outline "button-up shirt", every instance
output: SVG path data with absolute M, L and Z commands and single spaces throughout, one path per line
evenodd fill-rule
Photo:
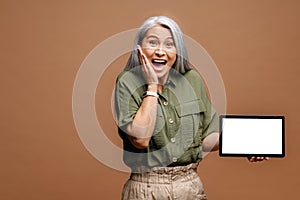
M 195 70 L 191 70 L 182 75 L 171 68 L 167 81 L 161 93 L 159 93 L 157 114 L 155 127 L 148 147 L 144 149 L 138 149 L 133 146 L 126 135 L 126 128 L 128 124 L 132 122 L 143 100 L 143 94 L 147 88 L 144 79 L 139 70 L 122 72 L 117 79 L 115 91 L 115 102 L 116 116 L 119 134 L 123 140 L 124 156 L 123 154 L 124 162 L 130 167 L 144 166 L 148 167 L 165 166 L 176 166 L 199 162 L 202 158 L 202 142 L 205 137 L 211 133 L 218 131 L 218 115 L 208 99 L 204 85 L 200 76 Z

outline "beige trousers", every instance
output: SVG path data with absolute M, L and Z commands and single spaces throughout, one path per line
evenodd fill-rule
M 186 166 L 168 167 L 161 167 L 153 168 L 150 172 L 142 173 L 132 173 L 129 180 L 125 183 L 122 194 L 122 200 L 205 200 L 209 199 L 205 195 L 202 183 L 197 173 L 197 164 L 191 164 Z

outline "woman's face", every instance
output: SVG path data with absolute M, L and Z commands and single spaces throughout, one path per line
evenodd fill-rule
M 148 59 L 152 64 L 153 68 L 157 75 L 159 80 L 164 83 L 167 79 L 169 72 L 170 68 L 172 67 L 176 60 L 176 48 L 173 39 L 172 35 L 169 29 L 163 27 L 159 25 L 158 25 L 148 30 L 142 42 L 141 46 L 144 53 Z

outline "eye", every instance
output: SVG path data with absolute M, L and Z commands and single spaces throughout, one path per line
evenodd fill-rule
M 170 41 L 169 42 L 165 42 L 167 43 L 165 44 L 167 48 L 171 48 L 174 47 L 174 43 Z
M 156 47 L 158 45 L 158 41 L 154 40 L 151 40 L 148 42 L 151 47 Z

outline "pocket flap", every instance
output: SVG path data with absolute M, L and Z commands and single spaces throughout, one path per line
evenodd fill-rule
M 201 100 L 197 99 L 198 100 L 195 100 L 176 105 L 175 108 L 177 113 L 179 117 L 182 117 L 188 115 L 200 113 L 206 111 L 206 109 Z

